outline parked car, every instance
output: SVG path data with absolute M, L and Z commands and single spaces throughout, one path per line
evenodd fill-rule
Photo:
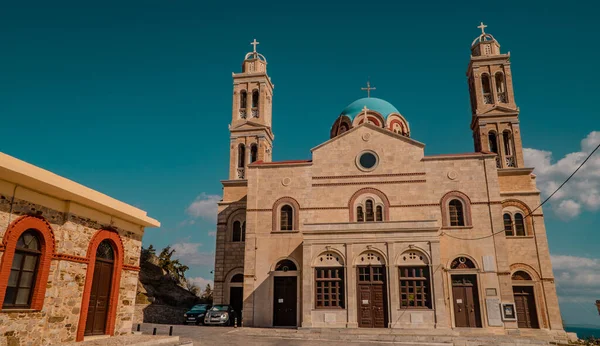
M 222 325 L 233 326 L 237 318 L 237 314 L 231 305 L 223 304 L 215 305 L 205 314 L 204 321 L 204 325 Z
M 184 314 L 184 324 L 193 323 L 197 325 L 204 322 L 205 315 L 207 311 L 211 308 L 211 304 L 199 304 L 194 306 L 188 311 Z

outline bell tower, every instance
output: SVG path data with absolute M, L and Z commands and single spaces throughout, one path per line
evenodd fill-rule
M 259 42 L 255 40 L 250 44 L 254 46 L 252 52 L 247 53 L 242 64 L 242 73 L 233 73 L 233 87 L 232 120 L 229 127 L 230 133 L 230 167 L 229 180 L 242 180 L 247 178 L 247 166 L 255 161 L 271 162 L 272 158 L 272 144 L 274 137 L 271 127 L 272 115 L 272 102 L 274 85 L 267 73 L 267 59 L 256 50 Z
M 471 128 L 472 128 L 475 147 L 475 151 L 486 151 L 498 154 L 496 161 L 497 168 L 502 169 L 524 167 L 521 137 L 519 126 L 519 109 L 515 103 L 510 62 L 510 54 L 501 54 L 500 45 L 492 35 L 485 32 L 486 25 L 480 24 L 481 33 L 471 44 L 471 57 L 467 72 L 472 114 Z

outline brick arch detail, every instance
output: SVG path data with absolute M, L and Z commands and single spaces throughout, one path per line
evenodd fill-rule
M 4 236 L 2 245 L 4 249 L 4 253 L 0 265 L 0 304 L 3 304 L 11 268 L 16 248 L 17 241 L 24 232 L 30 229 L 34 229 L 39 236 L 42 249 L 31 300 L 30 308 L 33 310 L 41 310 L 43 306 L 46 288 L 48 280 L 51 262 L 52 258 L 55 253 L 55 237 L 49 222 L 42 217 L 25 215 L 18 218 L 10 224 Z
M 362 188 L 355 192 L 351 197 L 348 204 L 349 214 L 349 222 L 355 222 L 354 205 L 357 199 L 362 195 L 371 193 L 376 195 L 382 199 L 384 206 L 384 214 L 383 221 L 389 221 L 390 219 L 389 211 L 390 207 L 390 202 L 386 195 L 381 191 L 377 189 L 373 188 Z
M 465 194 L 459 191 L 454 190 L 447 193 L 441 198 L 440 203 L 441 210 L 442 214 L 442 227 L 454 227 L 450 225 L 448 210 L 448 206 L 449 202 L 453 199 L 458 199 L 463 202 L 464 209 L 465 227 L 472 227 L 471 199 Z
M 105 331 L 105 335 L 114 335 L 115 324 L 119 297 L 119 293 L 121 274 L 123 266 L 124 256 L 124 247 L 121 238 L 117 232 L 109 230 L 103 229 L 96 232 L 89 243 L 87 254 L 88 264 L 82 302 L 77 334 L 76 341 L 82 341 L 84 337 L 85 328 L 87 320 L 88 309 L 94 273 L 97 248 L 102 241 L 109 240 L 112 244 L 116 254 L 113 266 L 113 270 L 109 301 L 107 315 L 107 321 Z
M 272 231 L 279 231 L 279 221 L 278 223 L 280 210 L 282 206 L 287 204 L 292 206 L 293 210 L 293 230 L 299 230 L 299 212 L 300 206 L 296 199 L 289 197 L 282 197 L 277 200 L 273 205 L 272 212 Z
M 510 265 L 511 277 L 517 271 L 523 271 L 530 275 L 532 279 L 534 290 L 536 306 L 539 310 L 538 317 L 541 317 L 540 322 L 540 327 L 545 328 L 549 327 L 546 302 L 544 292 L 544 288 L 541 282 L 541 278 L 538 272 L 531 266 L 527 264 L 523 263 L 515 263 Z
M 529 236 L 534 234 L 533 229 L 533 221 L 532 217 L 526 217 L 527 215 L 531 215 L 531 210 L 528 205 L 521 201 L 516 199 L 508 199 L 503 201 L 502 202 L 502 208 L 513 207 L 520 209 L 523 213 L 525 223 L 525 227 L 526 235 Z M 514 214 L 512 217 L 514 223 Z M 502 214 L 504 216 L 504 209 Z
M 515 263 L 510 265 L 510 269 L 511 275 L 518 271 L 523 271 L 530 275 L 532 277 L 532 281 L 540 281 L 540 277 L 537 271 L 531 266 L 527 264 L 521 263 Z

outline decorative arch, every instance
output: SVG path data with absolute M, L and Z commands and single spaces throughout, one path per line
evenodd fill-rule
M 336 249 L 330 248 L 323 251 L 317 256 L 313 259 L 312 264 L 313 267 L 343 267 L 345 263 L 345 259 L 342 253 Z
M 367 248 L 360 252 L 354 259 L 353 263 L 356 267 L 356 265 L 382 265 L 387 266 L 389 262 L 387 258 L 383 252 L 376 248 L 371 247 L 367 247 Z
M 385 127 L 385 123 L 384 118 L 380 113 L 373 110 L 367 109 L 367 119 L 372 122 L 377 126 L 380 127 Z M 360 124 L 364 123 L 364 113 L 362 110 L 360 113 L 356 115 L 353 121 L 353 125 L 356 126 L 360 125 Z
M 0 266 L 0 304 L 3 304 L 8 284 L 9 277 L 18 239 L 22 234 L 28 230 L 34 230 L 39 237 L 41 248 L 41 254 L 39 258 L 38 270 L 36 274 L 35 282 L 31 298 L 30 309 L 35 310 L 42 310 L 50 268 L 51 260 L 55 253 L 55 237 L 49 222 L 44 218 L 36 216 L 25 215 L 18 218 L 9 225 L 4 235 L 2 244 L 4 248 L 4 252 Z
M 275 272 L 278 265 L 279 264 L 283 261 L 289 260 L 289 261 L 293 262 L 296 267 L 298 272 L 302 271 L 301 270 L 301 266 L 300 266 L 298 261 L 292 257 L 281 257 L 274 261 L 272 265 L 271 264 L 270 272 Z
M 402 133 L 400 134 L 410 137 L 410 127 L 408 122 L 401 114 L 397 113 L 392 113 L 388 115 L 387 120 L 387 126 L 389 130 L 394 131 L 394 125 L 397 124 L 402 128 Z
M 229 216 L 227 220 L 227 224 L 226 239 L 227 242 L 234 242 L 234 222 L 240 222 L 240 240 L 235 242 L 244 242 L 245 238 L 245 234 L 246 212 L 244 208 L 239 208 L 232 212 Z
M 352 128 L 353 128 L 352 123 L 352 121 L 345 115 L 340 115 L 336 120 L 332 126 L 330 132 L 330 138 L 333 138 L 344 133 Z
M 471 201 L 469 197 L 465 194 L 459 191 L 450 191 L 443 196 L 440 201 L 441 210 L 442 214 L 442 227 L 456 227 L 451 225 L 450 221 L 449 208 L 450 201 L 457 199 L 462 203 L 463 208 L 464 226 L 457 226 L 460 227 L 472 227 Z
M 389 221 L 389 214 L 390 204 L 389 200 L 385 194 L 381 191 L 377 189 L 373 188 L 362 188 L 355 192 L 351 197 L 348 204 L 349 214 L 349 221 L 354 222 L 356 216 L 355 213 L 355 204 L 359 197 L 366 194 L 373 194 L 379 197 L 383 204 L 383 221 Z
M 273 203 L 272 214 L 272 231 L 279 231 L 280 221 L 280 216 L 281 208 L 285 205 L 291 205 L 292 209 L 293 220 L 292 227 L 294 231 L 299 230 L 299 212 L 300 206 L 296 199 L 289 197 L 281 197 Z
M 514 222 L 514 212 L 510 211 L 511 207 L 517 209 L 521 211 L 523 215 L 525 227 L 525 235 L 530 236 L 534 234 L 533 227 L 533 221 L 532 217 L 526 217 L 527 215 L 531 215 L 531 210 L 528 205 L 521 201 L 516 199 L 507 199 L 502 201 L 502 205 L 503 213 L 507 212 L 511 214 Z
M 105 335 L 114 335 L 115 324 L 117 309 L 119 298 L 120 281 L 124 259 L 124 248 L 121 237 L 116 231 L 103 229 L 96 232 L 90 241 L 87 252 L 88 265 L 86 272 L 86 280 L 85 282 L 78 326 L 76 341 L 83 341 L 88 312 L 88 309 L 95 267 L 96 255 L 96 250 L 100 243 L 105 240 L 109 240 L 111 243 L 115 252 L 115 256 L 110 294 L 107 315 L 107 321 L 105 331 Z
M 226 274 L 224 282 L 226 283 L 230 283 L 232 279 L 235 275 L 242 274 L 242 276 L 244 272 L 244 268 L 242 267 L 237 267 L 232 269 Z
M 517 272 L 521 271 L 524 272 L 529 275 L 532 281 L 540 281 L 540 277 L 538 272 L 531 266 L 527 264 L 523 263 L 515 263 L 510 265 L 511 276 Z
M 397 255 L 395 263 L 399 266 L 422 265 L 428 265 L 431 263 L 431 259 L 425 250 L 417 247 L 413 247 L 408 249 Z
M 448 266 L 446 267 L 452 270 L 463 270 L 478 269 L 479 267 L 478 263 L 476 262 L 474 258 L 468 255 L 464 254 L 459 254 L 461 255 L 456 256 L 448 262 Z M 464 258 L 464 263 L 463 261 Z

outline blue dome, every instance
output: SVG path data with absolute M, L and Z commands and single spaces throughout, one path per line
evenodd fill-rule
M 350 104 L 343 110 L 341 114 L 347 116 L 352 122 L 356 116 L 362 112 L 365 106 L 370 110 L 380 113 L 385 119 L 391 113 L 400 113 L 393 105 L 386 101 L 378 98 L 362 98 L 355 101 Z

